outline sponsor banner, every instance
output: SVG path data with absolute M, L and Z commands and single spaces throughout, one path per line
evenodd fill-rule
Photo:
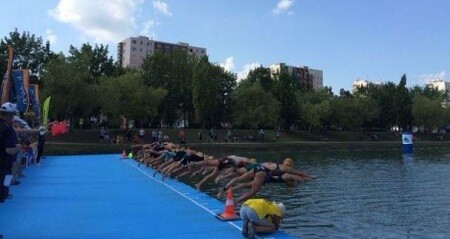
M 23 71 L 21 70 L 13 70 L 12 74 L 13 76 L 15 92 L 17 107 L 18 111 L 23 113 L 27 111 L 29 102 L 28 101 L 28 94 L 24 87 L 24 80 Z
M 39 94 L 38 88 L 39 86 L 35 84 L 30 84 L 28 90 L 30 102 L 30 105 L 37 119 L 40 119 L 40 109 L 39 98 L 38 94 Z

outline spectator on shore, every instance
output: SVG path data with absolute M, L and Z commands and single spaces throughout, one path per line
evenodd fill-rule
M 157 130 L 153 130 L 151 134 L 152 140 L 152 142 L 151 143 L 159 141 L 158 140 L 158 134 Z
M 198 132 L 198 142 L 201 143 L 203 142 L 203 131 L 200 129 Z
M 178 137 L 179 137 L 180 144 L 184 144 L 186 143 L 185 140 L 185 133 L 184 129 L 180 129 L 178 133 Z
M 278 129 L 277 128 L 275 139 L 275 141 L 279 141 L 281 134 L 280 130 Z
M 100 134 L 99 137 L 100 143 L 104 143 L 106 140 L 107 131 L 106 130 L 104 126 L 102 126 L 100 130 Z
M 81 117 L 79 120 L 79 128 L 82 129 L 83 129 L 84 122 L 84 118 Z
M 214 129 L 215 128 L 211 128 L 209 132 L 209 136 L 212 144 L 212 141 L 213 143 L 216 138 L 216 133 Z
M 144 141 L 145 131 L 143 127 L 141 127 L 138 132 L 139 140 L 140 138 L 140 143 L 143 143 Z
M 169 142 L 170 140 L 170 139 L 168 135 L 164 135 L 163 138 L 163 142 Z
M 264 137 L 265 133 L 263 129 L 261 128 L 259 132 L 260 140 L 262 142 L 264 142 Z

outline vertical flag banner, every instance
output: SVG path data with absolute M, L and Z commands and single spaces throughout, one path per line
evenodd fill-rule
M 48 126 L 49 121 L 48 116 L 49 110 L 49 106 L 51 98 L 50 96 L 46 98 L 43 103 L 42 118 L 42 122 L 43 126 L 47 128 Z
M 37 119 L 40 119 L 40 113 L 39 94 L 39 86 L 35 84 L 30 84 L 29 87 L 28 91 L 30 100 L 30 105 Z
M 11 80 L 11 72 L 13 56 L 13 52 L 12 47 L 8 46 L 8 59 L 7 70 L 4 79 L 2 83 L 1 102 L 1 104 L 3 104 L 9 101 L 10 96 Z
M 25 115 L 28 112 L 30 104 L 29 89 L 30 74 L 30 70 L 28 69 L 23 69 L 23 87 L 25 94 L 25 98 L 24 102 L 26 101 L 27 103 L 26 108 L 24 112 L 25 112 Z
M 23 71 L 21 70 L 13 70 L 12 73 L 14 84 L 15 93 L 17 102 L 17 108 L 19 112 L 26 112 L 26 111 L 28 107 L 28 99 L 27 92 L 24 87 L 24 78 Z

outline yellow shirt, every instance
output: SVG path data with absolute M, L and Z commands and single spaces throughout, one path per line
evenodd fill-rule
M 251 208 L 255 211 L 259 218 L 264 218 L 268 215 L 276 215 L 281 217 L 281 212 L 277 204 L 266 200 L 264 199 L 249 199 L 242 205 L 245 205 Z

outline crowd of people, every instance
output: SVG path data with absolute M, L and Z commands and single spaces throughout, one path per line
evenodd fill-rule
M 285 210 L 284 205 L 262 199 L 252 199 L 261 189 L 263 185 L 270 183 L 284 183 L 291 187 L 300 182 L 304 182 L 314 178 L 307 173 L 294 168 L 294 161 L 290 158 L 284 159 L 282 163 L 268 162 L 259 162 L 254 158 L 248 158 L 243 156 L 233 155 L 228 155 L 220 157 L 216 157 L 188 147 L 184 147 L 170 142 L 164 142 L 156 141 L 152 143 L 134 147 L 135 154 L 135 158 L 138 162 L 139 167 L 144 166 L 151 167 L 154 171 L 153 176 L 155 177 L 160 173 L 163 181 L 168 177 L 179 179 L 183 177 L 191 179 L 199 178 L 199 180 L 195 185 L 196 189 L 200 191 L 206 182 L 210 181 L 223 186 L 218 186 L 217 198 L 222 198 L 226 191 L 245 188 L 247 189 L 235 199 L 236 204 L 242 204 L 240 215 L 244 221 L 243 235 L 248 238 L 253 238 L 254 233 L 270 233 L 274 232 L 278 229 Z
M 0 111 L 0 203 L 3 203 L 7 200 L 12 198 L 13 196 L 10 192 L 9 187 L 11 186 L 20 185 L 20 179 L 26 176 L 23 173 L 23 169 L 27 166 L 31 164 L 39 165 L 44 152 L 45 136 L 47 130 L 43 126 L 33 129 L 29 126 L 27 122 L 22 119 L 18 116 L 18 111 L 16 105 L 9 102 L 2 104 Z M 37 142 L 33 139 L 37 137 Z M 0 234 L 0 238 L 4 237 Z
M 3 203 L 7 199 L 12 198 L 12 194 L 9 193 L 9 186 L 14 186 L 20 184 L 20 178 L 24 178 L 23 170 L 26 166 L 34 164 L 39 166 L 44 151 L 45 137 L 47 130 L 42 126 L 32 129 L 27 122 L 20 118 L 15 104 L 8 102 L 1 106 L 0 113 L 0 179 L 1 183 L 0 188 L 0 203 Z

